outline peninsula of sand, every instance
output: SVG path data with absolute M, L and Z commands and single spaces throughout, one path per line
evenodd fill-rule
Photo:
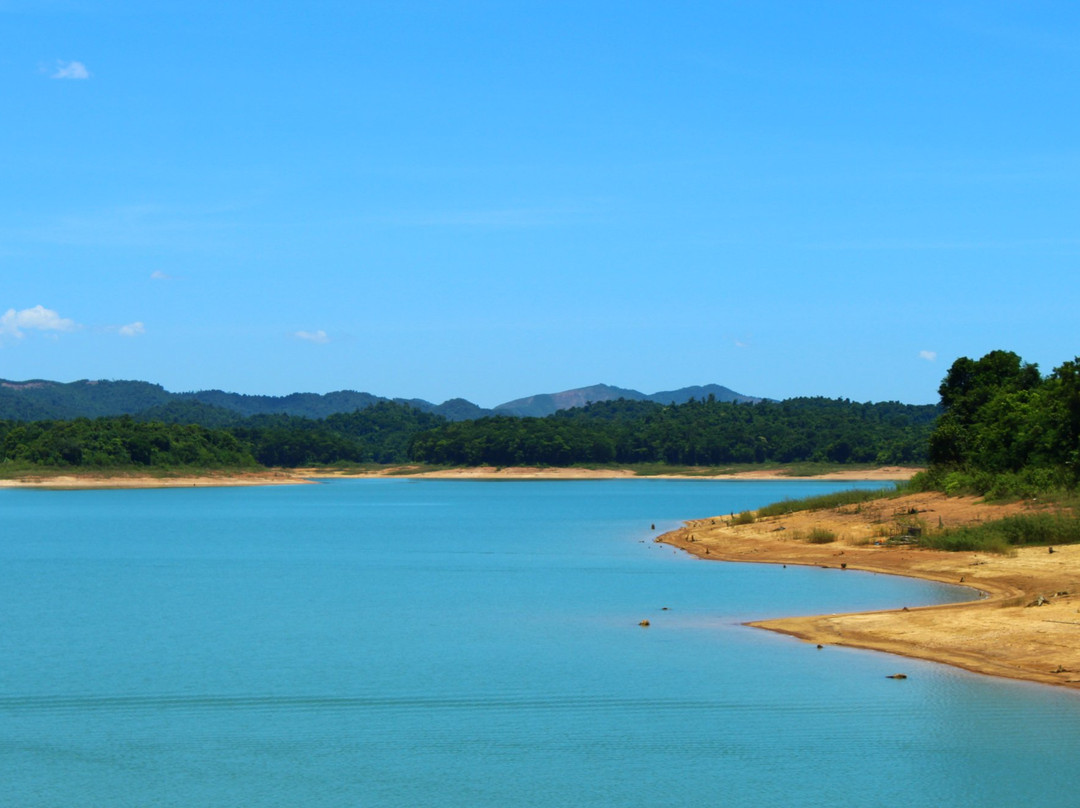
M 1014 555 L 938 551 L 886 541 L 886 537 L 904 532 L 914 524 L 949 527 L 985 521 L 1040 507 L 1036 502 L 988 505 L 973 497 L 949 497 L 936 493 L 921 493 L 822 511 L 798 512 L 742 524 L 726 516 L 693 521 L 656 539 L 708 560 L 820 566 L 835 569 L 839 575 L 855 570 L 902 575 L 972 587 L 972 601 L 921 608 L 898 604 L 896 609 L 875 612 L 794 617 L 755 622 L 750 625 L 792 635 L 813 644 L 850 646 L 949 664 L 979 673 L 1080 688 L 1080 546 L 1018 548 Z M 816 528 L 836 535 L 836 541 L 817 545 L 806 540 Z

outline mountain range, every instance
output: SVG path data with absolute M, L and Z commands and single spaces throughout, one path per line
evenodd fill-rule
M 181 404 L 195 405 L 244 416 L 279 413 L 316 418 L 363 409 L 383 401 L 391 401 L 440 415 L 454 421 L 469 420 L 491 415 L 530 416 L 542 417 L 561 410 L 596 402 L 622 399 L 681 404 L 692 399 L 705 399 L 712 394 L 717 400 L 755 403 L 764 399 L 740 394 L 720 385 L 695 386 L 649 394 L 630 389 L 601 384 L 553 393 L 538 394 L 518 399 L 487 409 L 461 398 L 454 398 L 437 405 L 421 399 L 387 398 L 348 389 L 324 394 L 296 393 L 284 396 L 247 395 L 216 390 L 176 393 L 167 391 L 160 385 L 142 381 L 84 380 L 67 383 L 44 380 L 14 381 L 0 380 L 0 420 L 40 420 L 137 414 Z
M 757 403 L 763 399 L 740 394 L 720 385 L 695 386 L 648 394 L 642 393 L 636 390 L 616 387 L 604 384 L 600 384 L 556 393 L 534 395 L 501 404 L 494 408 L 494 414 L 543 417 L 560 410 L 583 406 L 588 403 L 622 399 L 641 401 L 652 401 L 663 404 L 682 404 L 692 399 L 705 400 L 711 395 L 718 401 L 732 401 L 744 403 Z

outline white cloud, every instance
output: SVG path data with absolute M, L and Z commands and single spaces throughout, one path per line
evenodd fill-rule
M 61 60 L 57 62 L 56 70 L 51 74 L 51 78 L 56 79 L 61 79 L 84 80 L 90 78 L 91 75 L 83 63 L 76 61 L 67 62 Z
M 145 329 L 144 325 L 141 321 L 137 321 L 130 324 L 119 327 L 118 332 L 121 336 L 128 337 L 133 337 L 141 335 L 145 333 Z
M 151 279 L 158 280 L 167 280 L 171 278 L 171 276 L 164 272 L 159 270 L 155 270 L 150 274 Z
M 919 353 L 919 357 L 924 360 L 932 362 L 936 360 L 937 356 L 937 352 L 928 350 L 921 350 Z
M 293 334 L 293 336 L 299 339 L 320 344 L 324 344 L 330 341 L 328 336 L 325 331 L 320 329 L 320 330 L 314 332 L 302 331 L 298 331 Z
M 47 309 L 39 305 L 32 308 L 20 310 L 8 309 L 0 318 L 0 336 L 9 336 L 19 339 L 23 338 L 25 330 L 35 330 L 53 332 L 66 332 L 75 330 L 78 326 L 73 320 L 61 317 L 56 311 Z

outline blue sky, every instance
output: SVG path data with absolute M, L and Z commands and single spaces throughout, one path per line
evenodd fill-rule
M 1080 353 L 1074 327 L 1080 306 L 1080 6 L 1063 2 L 446 2 L 124 2 L 0 0 L 0 89 L 6 110 L 0 132 L 0 378 L 145 379 L 175 391 L 213 388 L 267 394 L 348 389 L 437 401 L 460 395 L 487 407 L 520 396 L 603 382 L 650 392 L 715 381 L 747 394 L 931 402 L 952 360 L 1007 348 L 1048 370 Z

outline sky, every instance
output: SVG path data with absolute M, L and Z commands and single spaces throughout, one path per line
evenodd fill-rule
M 0 0 L 0 379 L 142 379 L 176 392 L 216 388 L 253 395 L 352 390 L 437 402 L 460 396 L 486 407 L 523 396 L 602 383 L 652 392 L 711 382 L 770 399 L 816 394 L 862 401 L 936 402 L 939 382 L 955 358 L 1011 349 L 1047 372 L 1080 353 L 1075 327 L 1080 300 L 1080 5 L 1067 2 L 612 1 L 353 0 L 349 2 Z

